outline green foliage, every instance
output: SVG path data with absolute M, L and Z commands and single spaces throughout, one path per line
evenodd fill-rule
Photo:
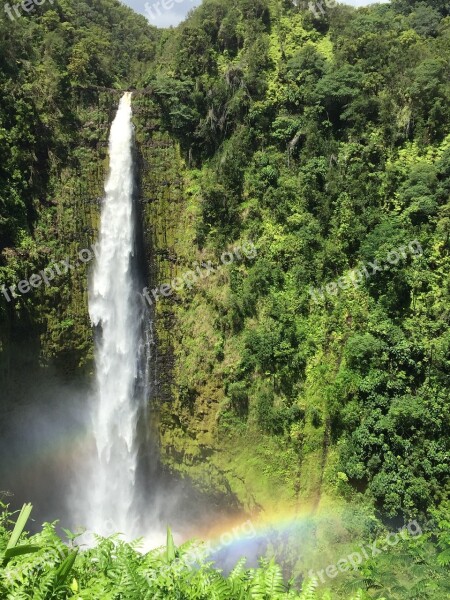
M 94 7 L 90 1 L 63 0 L 53 4 L 46 2 L 11 23 L 5 14 L 0 21 L 0 286 L 11 286 L 88 246 L 93 240 L 93 199 L 101 194 L 103 181 L 98 179 L 104 158 L 104 143 L 111 112 L 117 97 L 110 88 L 134 86 L 155 55 L 158 34 L 143 17 L 113 0 L 99 0 Z M 38 345 L 41 334 L 41 352 L 37 349 L 34 361 L 43 365 L 54 360 L 59 370 L 72 373 L 89 362 L 92 345 L 92 335 L 86 309 L 85 283 L 86 273 L 82 268 L 59 279 L 57 285 L 37 289 L 8 303 L 3 293 L 0 308 L 0 364 L 8 364 L 11 359 L 6 353 L 24 336 Z M 72 342 L 70 351 L 66 346 L 69 336 Z
M 280 477 L 286 497 L 318 506 L 328 493 L 343 493 L 376 506 L 384 517 L 422 514 L 445 502 L 448 492 L 450 338 L 448 331 L 450 211 L 450 89 L 449 85 L 450 31 L 447 1 L 397 1 L 356 10 L 338 5 L 323 17 L 313 17 L 306 3 L 275 0 L 205 0 L 180 28 L 160 34 L 128 9 L 113 1 L 61 0 L 10 26 L 0 21 L 0 282 L 13 282 L 48 265 L 48 256 L 62 257 L 73 249 L 63 226 L 73 222 L 72 233 L 84 227 L 82 207 L 67 202 L 79 185 L 81 198 L 88 198 L 87 175 L 104 159 L 96 144 L 102 137 L 101 120 L 109 124 L 113 89 L 143 84 L 151 90 L 151 111 L 138 114 L 158 141 L 158 128 L 178 139 L 187 167 L 185 198 L 173 236 L 179 269 L 250 239 L 256 243 L 257 257 L 225 268 L 167 309 L 174 352 L 174 402 L 165 404 L 160 439 L 175 441 L 167 444 L 166 460 L 193 473 L 213 469 L 227 473 L 226 485 L 254 506 L 269 496 L 251 459 L 256 451 L 264 457 L 264 482 Z M 72 595 L 81 598 L 134 598 L 295 597 L 295 592 L 282 589 L 278 566 L 265 562 L 259 571 L 240 566 L 227 579 L 204 563 L 193 569 L 173 545 L 169 532 L 167 549 L 143 556 L 118 539 L 100 540 L 97 548 L 56 558 L 41 550 L 27 557 L 10 553 L 4 572 L 11 573 L 13 589 L 0 592 L 16 599 L 32 592 L 43 598 L 70 592 L 57 590 L 60 578 L 75 572 Z M 68 278 L 59 285 L 0 309 L 1 324 L 31 325 L 45 336 L 45 358 L 66 355 L 77 365 L 89 357 L 89 324 L 81 320 L 86 295 Z M 446 594 L 432 547 L 411 552 L 421 579 L 415 589 L 393 577 L 387 597 L 439 598 L 433 576 Z M 384 264 L 389 253 L 417 239 L 424 254 L 408 252 L 399 262 L 350 286 L 326 289 L 346 274 L 376 261 Z M 355 598 L 380 597 L 388 565 L 367 567 Z M 261 446 L 236 459 L 220 435 L 256 438 Z M 436 539 L 441 570 L 448 565 L 447 518 L 441 514 Z M 62 547 L 50 525 L 30 544 Z M 240 459 L 247 469 L 248 489 L 233 474 Z M 316 581 L 304 584 L 303 598 L 317 597 Z M 108 87 L 111 97 L 104 103 L 95 87 Z M 309 292 L 311 286 L 324 290 L 317 303 Z M 158 216 L 162 225 L 173 205 L 166 205 Z M 4 550 L 9 535 L 0 530 Z M 163 173 L 172 168 L 167 157 Z
M 19 539 L 23 532 L 33 507 L 29 504 L 23 506 L 16 523 L 3 555 L 3 566 L 6 566 L 10 560 L 17 556 L 34 552 L 38 550 L 37 546 L 23 545 L 18 545 Z
M 66 531 L 70 540 L 70 547 L 65 546 L 55 532 L 55 525 L 45 524 L 41 533 L 30 536 L 22 532 L 31 507 L 24 507 L 12 535 L 9 531 L 11 515 L 3 504 L 3 513 L 0 519 L 0 553 L 10 538 L 10 545 L 21 539 L 23 548 L 33 548 L 33 553 L 18 552 L 0 567 L 0 591 L 2 598 L 15 600 L 32 596 L 36 600 L 63 600 L 67 598 L 97 600 L 109 598 L 180 600 L 241 600 L 245 599 L 272 600 L 331 600 L 335 599 L 360 600 L 374 598 L 382 599 L 378 591 L 383 588 L 383 598 L 388 590 L 390 599 L 395 600 L 405 598 L 442 600 L 447 597 L 446 569 L 450 547 L 448 506 L 444 505 L 434 511 L 428 527 L 420 536 L 410 536 L 376 558 L 368 558 L 357 571 L 352 570 L 338 586 L 336 593 L 318 588 L 318 579 L 303 580 L 301 592 L 296 591 L 291 582 L 286 585 L 280 566 L 271 560 L 261 558 L 259 568 L 247 568 L 243 557 L 227 577 L 207 561 L 201 545 L 190 541 L 176 548 L 169 528 L 166 546 L 146 553 L 139 551 L 140 542 L 126 543 L 117 536 L 98 538 L 95 546 L 88 549 L 74 547 L 78 536 Z M 406 580 L 402 572 L 404 561 L 415 564 L 413 576 Z
M 178 600 L 240 600 L 247 598 L 262 600 L 300 600 L 322 598 L 313 592 L 313 586 L 307 586 L 300 595 L 285 585 L 280 567 L 272 561 L 261 559 L 259 568 L 245 569 L 245 558 L 241 560 L 226 578 L 209 563 L 205 562 L 204 553 L 191 542 L 176 549 L 171 532 L 168 528 L 166 547 L 143 553 L 139 552 L 139 543 L 126 544 L 116 536 L 104 539 L 99 538 L 95 547 L 83 551 L 67 549 L 56 534 L 54 525 L 45 525 L 42 533 L 29 537 L 22 533 L 30 507 L 19 518 L 11 543 L 17 541 L 19 535 L 36 545 L 23 544 L 22 548 L 33 548 L 33 558 L 23 552 L 14 554 L 0 569 L 0 592 L 3 598 L 19 599 L 31 596 L 36 600 L 62 600 L 68 598 L 99 600 L 110 598 Z M 0 524 L 0 541 L 8 537 L 7 526 L 9 514 L 4 512 Z M 69 534 L 72 545 L 78 536 Z
M 172 109 L 159 94 L 168 129 L 180 139 L 186 157 L 196 168 L 197 188 L 191 200 L 198 210 L 188 233 L 195 246 L 193 257 L 216 253 L 249 237 L 256 242 L 258 254 L 252 264 L 232 265 L 221 280 L 177 309 L 179 323 L 192 323 L 198 310 L 207 315 L 211 339 L 220 339 L 220 359 L 210 368 L 200 366 L 195 376 L 180 363 L 177 369 L 198 392 L 188 426 L 203 436 L 203 406 L 212 396 L 220 423 L 227 422 L 226 433 L 258 430 L 295 450 L 302 482 L 315 468 L 314 499 L 324 491 L 316 489 L 336 468 L 368 502 L 374 501 L 384 516 L 410 515 L 441 502 L 448 492 L 448 374 L 447 314 L 450 224 L 448 201 L 450 182 L 449 154 L 450 94 L 448 71 L 450 30 L 445 2 L 394 2 L 355 10 L 339 5 L 314 18 L 306 11 L 308 3 L 261 2 L 251 11 L 245 1 L 204 2 L 161 50 L 158 77 L 170 78 L 170 94 L 179 114 L 190 115 L 182 132 L 169 113 Z M 364 268 L 360 281 L 337 287 L 341 277 Z M 175 344 L 195 346 L 196 337 L 184 329 Z M 391 252 L 404 248 L 396 265 L 387 262 Z M 213 455 L 222 440 L 207 441 Z M 413 252 L 408 245 L 415 240 L 424 252 Z M 310 288 L 322 289 L 315 303 Z M 276 472 L 279 458 L 267 469 Z M 371 263 L 384 265 L 372 273 Z M 192 60 L 201 51 L 201 61 Z
M 29 504 L 23 506 L 4 552 L 0 541 L 0 552 L 4 557 L 2 567 L 0 571 L 0 590 L 5 598 L 25 598 L 29 593 L 33 592 L 33 597 L 47 599 L 67 598 L 68 589 L 68 579 L 74 565 L 79 549 L 69 552 L 57 537 L 52 526 L 46 526 L 42 534 L 30 538 L 23 532 L 33 507 Z M 9 514 L 5 510 L 0 521 L 0 540 L 5 537 Z M 19 539 L 25 539 L 28 543 L 18 544 Z M 30 553 L 34 555 L 32 559 L 28 557 Z M 8 508 L 1 504 L 2 509 Z

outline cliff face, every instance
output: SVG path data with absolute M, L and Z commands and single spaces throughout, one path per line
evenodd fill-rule
M 56 5 L 35 7 L 32 15 L 19 18 L 12 23 L 2 18 L 0 24 L 1 49 L 0 135 L 2 139 L 0 245 L 0 284 L 5 286 L 0 307 L 2 372 L 6 378 L 16 352 L 15 345 L 34 345 L 26 364 L 35 368 L 52 364 L 65 376 L 89 372 L 92 359 L 92 336 L 86 310 L 86 274 L 92 262 L 90 246 L 95 239 L 99 204 L 102 195 L 107 153 L 107 135 L 118 96 L 115 91 L 137 78 L 154 56 L 156 35 L 145 19 L 114 2 L 105 1 L 100 10 L 92 11 L 89 3 L 64 0 Z M 13 298 L 9 288 L 14 285 L 17 297 Z M 112 34 L 119 26 L 122 36 Z M 22 280 L 22 292 L 16 288 Z M 34 274 L 33 285 L 28 281 Z
M 205 487 L 212 485 L 233 490 L 246 506 L 270 508 L 277 503 L 317 507 L 331 496 L 364 497 L 390 516 L 422 509 L 446 497 L 442 487 L 449 476 L 442 468 L 446 422 L 448 343 L 444 299 L 448 294 L 445 273 L 448 269 L 449 87 L 438 47 L 448 47 L 448 8 L 430 2 L 427 22 L 418 3 L 373 7 L 357 11 L 338 5 L 321 16 L 275 1 L 206 3 L 162 45 L 157 69 L 146 78 L 161 109 L 163 126 L 178 140 L 186 163 L 184 199 L 174 246 L 179 275 L 202 263 L 220 264 L 222 254 L 251 239 L 256 252 L 203 277 L 161 302 L 174 316 L 171 344 L 174 358 L 172 402 L 162 406 L 160 429 L 165 460 L 173 467 L 193 476 Z M 426 79 L 429 93 L 420 92 Z
M 188 275 L 203 263 L 217 262 L 212 252 L 197 252 L 195 238 L 199 217 L 197 171 L 189 168 L 182 156 L 179 143 L 164 131 L 160 108 L 151 94 L 137 92 L 133 101 L 136 144 L 137 188 L 146 259 L 145 269 L 154 323 L 154 365 L 155 395 L 152 414 L 159 426 L 162 461 L 171 469 L 193 478 L 202 490 L 235 495 L 244 506 L 251 509 L 270 503 L 272 476 L 261 476 L 265 461 L 276 463 L 277 441 L 272 442 L 272 450 L 260 452 L 265 439 L 256 431 L 243 449 L 240 423 L 232 423 L 219 431 L 219 417 L 227 401 L 223 386 L 223 342 L 215 330 L 216 308 L 204 303 L 210 294 L 223 294 L 230 284 L 226 268 L 221 274 L 210 273 L 203 265 L 198 281 Z M 4 401 L 14 412 L 18 404 L 45 401 L 30 394 L 30 387 L 45 390 L 53 384 L 88 388 L 93 376 L 93 333 L 89 323 L 87 303 L 87 283 L 95 256 L 94 252 L 103 187 L 108 168 L 107 151 L 107 133 L 122 92 L 92 90 L 79 91 L 76 104 L 82 133 L 76 148 L 76 167 L 61 164 L 52 177 L 53 197 L 42 206 L 35 222 L 34 237 L 38 245 L 52 234 L 52 246 L 43 252 L 42 259 L 29 267 L 17 257 L 17 276 L 29 279 L 34 274 L 46 270 L 49 282 L 8 304 L 8 314 L 2 329 L 4 348 L 2 358 Z M 296 475 L 296 458 L 293 452 L 284 464 L 292 463 L 278 481 L 291 497 Z M 177 278 L 181 279 L 181 290 L 165 298 L 161 285 L 170 284 Z M 62 267 L 68 259 L 73 267 L 66 273 Z
M 222 429 L 219 421 L 227 401 L 223 386 L 221 337 L 216 332 L 217 307 L 209 307 L 209 295 L 227 293 L 229 275 L 226 268 L 220 274 L 211 272 L 211 265 L 217 262 L 213 253 L 199 252 L 196 246 L 196 229 L 200 218 L 197 180 L 201 173 L 189 167 L 182 155 L 179 144 L 164 130 L 160 108 L 151 93 L 141 95 L 137 93 L 134 103 L 139 174 L 140 198 L 146 248 L 148 288 L 145 292 L 154 320 L 154 371 L 156 390 L 153 414 L 159 425 L 161 460 L 171 470 L 191 478 L 202 491 L 227 495 L 230 499 L 234 497 L 247 509 L 272 508 L 271 487 L 274 483 L 272 475 L 264 476 L 260 469 L 265 461 L 277 463 L 274 453 L 279 447 L 275 441 L 271 452 L 259 454 L 264 438 L 255 431 L 249 442 L 242 447 L 242 430 Z M 287 492 L 279 495 L 292 504 L 294 496 L 296 453 L 291 453 L 292 464 L 276 483 Z M 242 250 L 241 260 L 246 258 Z

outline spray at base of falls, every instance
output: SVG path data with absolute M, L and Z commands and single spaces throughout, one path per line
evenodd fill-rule
M 92 427 L 97 451 L 90 461 L 90 473 L 83 491 L 83 524 L 100 535 L 109 535 L 114 532 L 120 532 L 131 538 L 140 534 L 140 520 L 136 502 L 139 459 L 138 421 L 148 402 L 149 391 L 148 387 L 149 337 L 146 328 L 146 313 L 138 293 L 139 286 L 135 223 L 133 159 L 134 129 L 132 124 L 131 93 L 126 93 L 121 99 L 118 111 L 111 128 L 109 143 L 110 166 L 102 209 L 97 259 L 89 290 L 89 314 L 96 331 L 95 361 L 96 365 L 96 390 L 92 404 Z

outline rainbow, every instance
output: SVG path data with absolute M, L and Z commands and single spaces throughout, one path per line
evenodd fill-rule
M 320 512 L 305 509 L 302 513 L 283 512 L 270 514 L 260 514 L 254 518 L 229 520 L 214 525 L 207 533 L 203 532 L 198 538 L 205 541 L 206 552 L 209 560 L 215 561 L 217 565 L 226 571 L 231 570 L 240 558 L 246 557 L 248 567 L 255 567 L 261 557 L 274 556 L 280 564 L 284 564 L 289 572 L 305 572 L 310 568 L 332 563 L 336 554 L 342 553 L 346 547 L 352 544 L 352 534 L 348 516 L 342 505 L 333 507 L 326 511 Z M 357 517 L 354 510 L 352 518 Z

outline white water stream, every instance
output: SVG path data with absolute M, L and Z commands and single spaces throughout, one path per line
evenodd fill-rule
M 139 304 L 138 283 L 135 271 L 136 246 L 135 221 L 133 205 L 133 126 L 131 120 L 131 93 L 126 93 L 121 99 L 118 111 L 111 128 L 109 144 L 110 170 L 105 187 L 105 195 L 102 210 L 97 259 L 89 291 L 89 312 L 92 323 L 97 329 L 95 358 L 97 386 L 92 409 L 92 422 L 97 452 L 92 469 L 90 486 L 84 492 L 87 496 L 86 524 L 94 531 L 102 535 L 110 535 L 113 531 L 124 533 L 128 538 L 137 535 L 139 517 L 134 506 L 138 463 L 137 431 L 139 414 L 146 401 L 146 385 L 142 382 L 146 360 L 143 350 L 143 313 Z

